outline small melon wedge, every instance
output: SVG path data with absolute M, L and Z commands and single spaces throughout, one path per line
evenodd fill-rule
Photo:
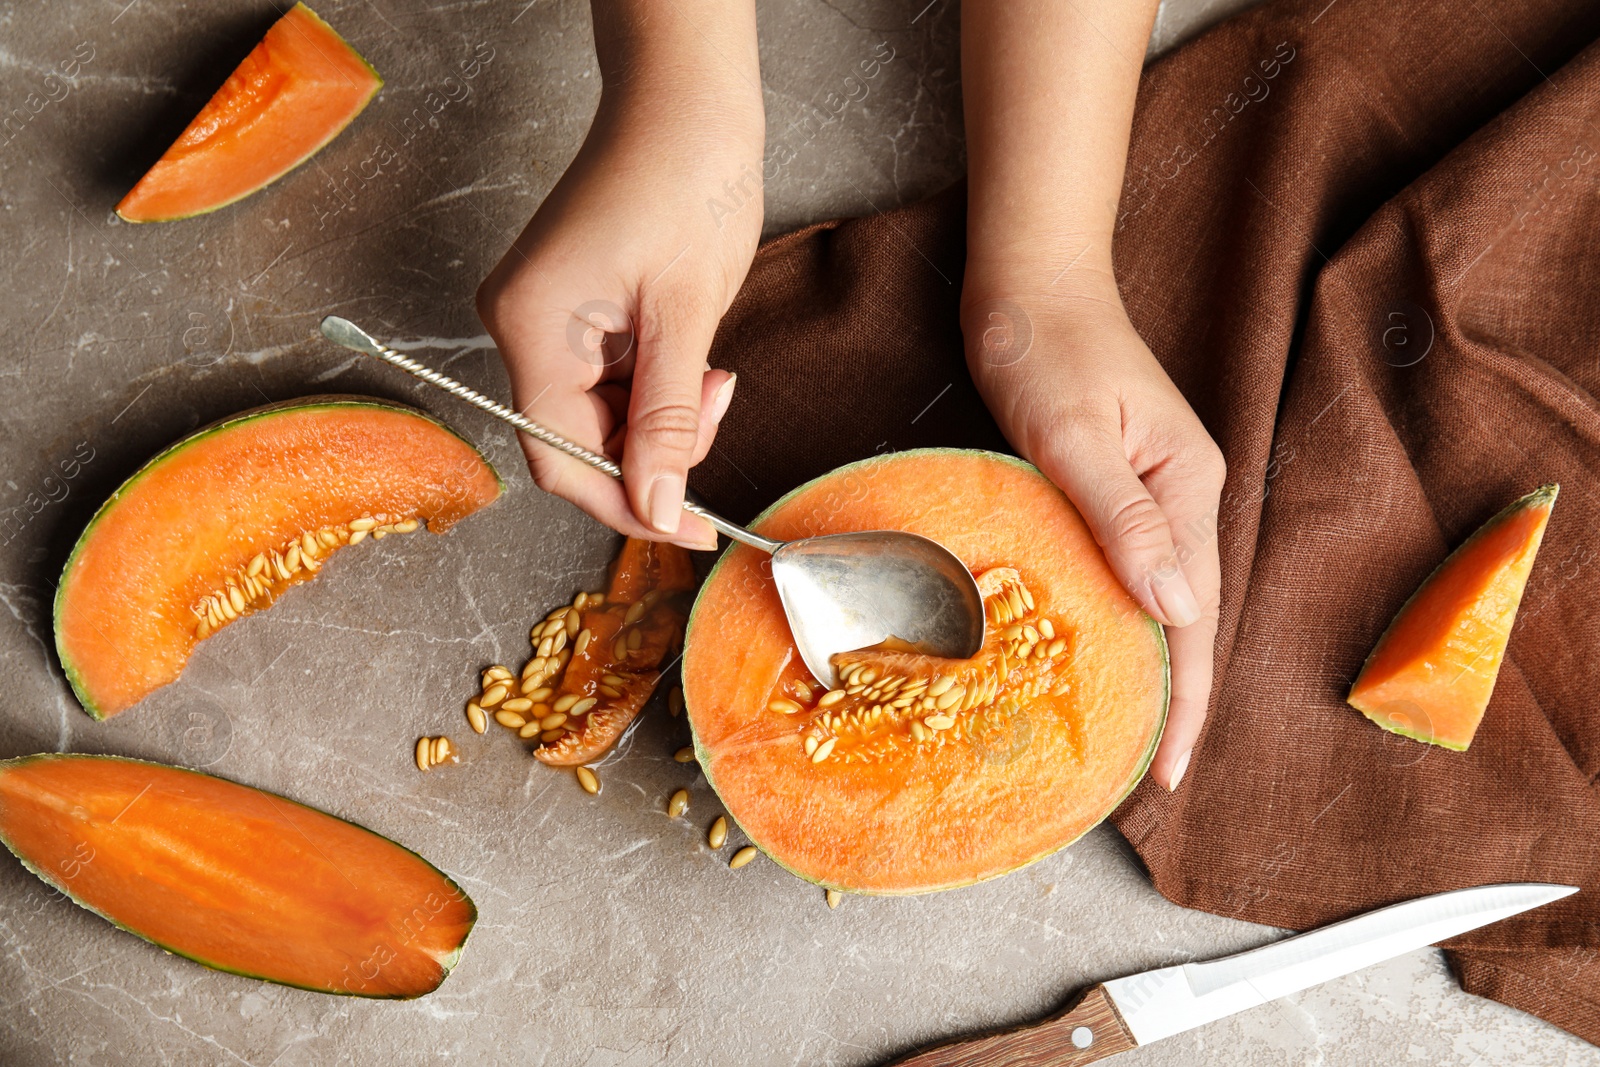
M 1404 605 L 1369 656 L 1348 697 L 1348 702 L 1384 729 L 1459 752 L 1468 748 L 1487 708 L 1529 576 L 1560 487 L 1550 483 L 1519 499 L 1486 523 L 1442 563 Z
M 273 26 L 167 151 L 116 206 L 117 215 L 129 222 L 170 221 L 209 212 L 240 199 L 274 181 L 315 154 L 359 114 L 383 83 L 373 68 L 304 3 L 298 3 Z
M 35 874 L 81 906 L 158 946 L 219 970 L 321 992 L 383 998 L 414 998 L 436 989 L 456 964 L 478 913 L 470 898 L 448 877 L 419 856 L 381 835 L 288 799 L 195 771 L 116 757 L 69 754 L 45 754 L 0 761 L 0 841 Z

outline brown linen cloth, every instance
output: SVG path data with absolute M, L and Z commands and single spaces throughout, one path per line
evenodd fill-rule
M 1600 707 L 1600 654 L 1595 656 L 1600 502 L 1600 146 L 1600 6 L 1589 0 L 1312 0 L 1256 8 L 1149 67 L 1142 86 L 1114 253 L 1131 319 L 1226 452 L 1230 472 L 1217 523 L 1224 575 L 1216 681 L 1206 733 L 1175 796 L 1147 780 L 1114 816 L 1164 895 L 1181 904 L 1258 922 L 1302 929 L 1415 895 L 1486 882 L 1531 880 L 1578 884 L 1584 893 L 1456 940 L 1450 956 L 1463 985 L 1600 1043 Z M 692 486 L 715 508 L 744 519 L 797 483 L 873 452 L 929 445 L 1005 448 L 965 371 L 957 314 L 964 246 L 963 190 L 900 211 L 810 228 L 766 245 L 719 333 L 712 361 L 740 372 L 738 396 Z M 1385 734 L 1342 702 L 1351 680 L 1390 617 L 1448 550 L 1509 501 L 1549 480 L 1564 486 L 1486 718 L 1469 753 L 1453 753 Z

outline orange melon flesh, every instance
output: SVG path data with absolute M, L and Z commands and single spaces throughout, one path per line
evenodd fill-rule
M 212 211 L 260 189 L 308 159 L 348 125 L 383 84 L 379 75 L 330 27 L 302 3 L 298 3 L 271 28 L 175 142 L 116 207 L 117 214 L 129 222 L 174 220 Z
M 34 873 L 82 906 L 148 941 L 213 968 L 317 991 L 386 998 L 415 998 L 436 988 L 455 965 L 477 916 L 474 904 L 450 879 L 414 853 L 368 830 L 278 796 L 194 771 L 114 757 L 46 754 L 0 762 L 0 839 Z
M 990 615 L 989 642 L 976 661 L 948 661 L 889 651 L 841 655 L 835 666 L 871 661 L 882 671 L 976 677 L 978 671 L 1008 671 L 994 701 L 952 715 L 955 724 L 916 740 L 910 720 L 927 721 L 937 711 L 891 708 L 859 734 L 845 728 L 820 763 L 806 754 L 805 737 L 828 735 L 821 696 L 800 660 L 761 552 L 741 546 L 731 547 L 705 582 L 691 616 L 684 654 L 685 701 L 701 766 L 728 810 L 753 843 L 792 872 L 830 888 L 867 893 L 918 893 L 963 885 L 1004 874 L 1067 845 L 1104 819 L 1143 776 L 1162 730 L 1168 701 L 1168 667 L 1164 634 L 1120 586 L 1075 508 L 1036 468 L 984 451 L 916 450 L 847 466 L 799 488 L 753 524 L 763 535 L 782 539 L 868 529 L 902 529 L 945 544 L 979 576 L 981 590 L 1019 580 L 1034 600 L 1027 619 L 1051 618 L 1064 646 L 1051 660 L 1000 661 L 996 647 L 1009 623 Z M 1048 675 L 1051 686 L 1041 694 L 1022 687 Z
M 1522 498 L 1486 523 L 1442 563 L 1400 610 L 1367 660 L 1348 697 L 1348 702 L 1384 729 L 1461 752 L 1468 748 L 1486 711 L 1531 570 L 1560 487 L 1549 484 Z
M 96 514 L 68 560 L 55 602 L 56 644 L 67 675 L 85 709 L 97 719 L 115 715 L 178 677 L 202 634 L 200 604 L 232 583 L 237 586 L 258 555 L 280 552 L 312 530 L 338 528 L 348 540 L 350 521 L 377 516 L 385 524 L 420 519 L 436 534 L 496 498 L 502 489 L 497 474 L 471 445 L 420 411 L 365 397 L 320 397 L 248 411 L 198 432 L 168 448 L 128 480 Z M 287 588 L 315 574 L 307 565 L 285 580 L 274 580 L 238 614 L 266 608 Z M 321 549 L 323 562 L 336 547 Z
M 661 666 L 683 635 L 685 594 L 696 582 L 689 552 L 676 545 L 629 537 L 616 560 L 603 606 L 586 607 L 580 614 L 580 629 L 590 634 L 581 652 L 576 644 L 553 697 L 595 698 L 589 709 L 566 719 L 564 736 L 539 744 L 533 751 L 535 758 L 550 766 L 580 766 L 602 757 L 621 737 L 652 696 L 661 676 Z M 627 647 L 628 633 L 637 629 L 640 639 L 635 647 Z M 641 612 L 633 624 L 626 623 L 631 609 Z M 618 657 L 615 646 L 620 637 L 625 654 Z M 633 607 L 644 600 L 644 608 Z

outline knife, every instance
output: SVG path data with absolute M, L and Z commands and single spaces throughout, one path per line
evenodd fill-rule
M 1577 893 L 1579 887 L 1537 883 L 1489 884 L 1440 893 L 1385 907 L 1262 947 L 1211 961 L 1166 967 L 1096 985 L 1059 1014 L 1041 1022 L 944 1044 L 894 1062 L 901 1067 L 1077 1067 L 1202 1025 Z

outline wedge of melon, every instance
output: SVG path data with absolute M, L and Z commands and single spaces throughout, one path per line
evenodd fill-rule
M 287 588 L 314 576 L 334 550 L 362 540 L 426 526 L 437 533 L 497 498 L 503 488 L 495 471 L 469 443 L 420 411 L 372 398 L 330 395 L 249 410 L 194 433 L 165 450 L 126 481 L 96 514 L 69 556 L 55 601 L 55 642 L 68 678 L 85 709 L 97 719 L 119 713 L 178 677 L 197 643 L 238 618 L 267 607 Z
M 0 840 L 35 874 L 79 904 L 123 929 L 207 967 L 316 991 L 384 998 L 412 998 L 435 990 L 457 962 L 476 917 L 475 905 L 455 883 L 418 855 L 359 826 L 278 796 L 202 773 L 117 757 L 48 754 L 0 761 Z
M 329 26 L 301 2 L 296 4 L 276 22 L 173 144 L 116 207 L 117 215 L 130 222 L 166 221 L 207 213 L 240 199 L 274 181 L 315 154 L 359 114 L 383 83 L 377 72 Z
M 908 530 L 941 541 L 977 574 L 988 614 L 986 644 L 973 660 L 949 661 L 888 649 L 836 656 L 845 687 L 827 693 L 812 681 L 796 649 L 761 552 L 734 545 L 708 576 L 691 614 L 684 655 L 685 701 L 700 764 L 725 806 L 752 842 L 793 873 L 831 888 L 864 893 L 918 893 L 963 885 L 1002 875 L 1066 846 L 1104 819 L 1139 781 L 1151 760 L 1165 720 L 1169 687 L 1164 631 L 1123 590 L 1075 508 L 1035 467 L 988 452 L 918 449 L 847 466 L 805 485 L 773 506 L 752 525 L 765 536 L 779 538 L 874 529 Z
M 1554 483 L 1537 489 L 1500 512 L 1451 553 L 1400 610 L 1367 659 L 1348 696 L 1348 702 L 1385 730 L 1462 752 L 1470 745 L 1489 703 L 1529 575 L 1560 489 Z

